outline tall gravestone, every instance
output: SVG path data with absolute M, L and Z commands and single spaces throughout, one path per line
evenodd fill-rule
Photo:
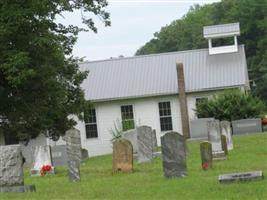
M 9 145 L 5 146 L 0 146 L 0 192 L 22 192 L 35 191 L 35 186 L 31 185 L 30 186 L 26 186 L 24 185 L 23 164 L 23 160 L 22 153 L 20 145 Z
M 185 139 L 183 136 L 176 132 L 169 132 L 162 136 L 161 139 L 162 156 L 163 164 L 164 176 L 169 178 L 174 177 L 182 177 L 187 175 L 186 156 L 186 148 Z
M 138 152 L 137 159 L 139 163 L 150 161 L 153 159 L 153 137 L 152 128 L 147 126 L 139 126 L 141 127 L 137 127 L 137 146 Z
M 46 145 L 44 146 L 36 146 L 32 148 L 33 150 L 33 162 L 31 170 L 31 175 L 38 176 L 42 175 L 41 174 L 41 171 L 42 167 L 48 165 L 52 167 L 50 172 L 47 173 L 54 174 L 54 168 L 52 164 L 51 150 L 50 146 Z
M 208 130 L 208 138 L 212 145 L 212 150 L 213 158 L 214 160 L 218 160 L 225 159 L 225 154 L 222 148 L 221 136 L 220 129 L 220 122 L 217 120 L 213 120 L 215 121 L 209 121 L 207 122 Z
M 152 131 L 152 137 L 153 147 L 153 151 L 156 152 L 157 150 L 157 145 L 158 147 L 157 142 L 156 130 L 154 128 Z
M 204 170 L 208 170 L 208 169 L 212 168 L 212 146 L 210 142 L 206 141 L 200 143 L 200 149 L 202 165 L 202 169 Z
M 66 141 L 67 149 L 68 165 L 69 175 L 69 179 L 71 182 L 75 182 L 80 181 L 80 171 L 81 153 L 81 140 L 80 131 L 76 129 L 71 129 L 67 131 L 63 139 Z
M 220 124 L 221 130 L 221 134 L 226 136 L 227 144 L 227 149 L 229 150 L 233 150 L 233 142 L 232 138 L 231 123 L 227 121 L 221 121 Z
M 130 142 L 130 141 L 124 139 L 120 139 L 113 142 L 113 171 L 116 172 L 120 171 L 125 172 L 132 172 L 133 168 L 133 148 L 131 143 Z

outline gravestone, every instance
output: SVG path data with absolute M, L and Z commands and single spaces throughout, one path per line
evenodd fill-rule
M 31 185 L 30 186 L 26 186 L 24 185 L 23 164 L 23 160 L 22 153 L 20 145 L 9 145 L 5 146 L 0 146 L 0 192 L 28 192 L 35 191 L 35 186 Z
M 207 122 L 209 121 L 213 121 L 216 119 L 212 118 L 197 118 L 199 119 L 194 119 L 190 121 L 190 138 L 195 139 L 207 139 L 208 137 Z
M 264 179 L 263 172 L 261 171 L 253 171 L 249 172 L 236 173 L 220 175 L 218 179 L 220 183 L 224 183 L 239 182 L 249 181 L 260 180 Z
M 87 149 L 83 149 L 82 147 L 81 152 L 81 159 L 83 160 L 89 158 L 88 150 Z
M 132 172 L 133 168 L 133 149 L 132 145 L 130 141 L 124 139 L 120 139 L 113 142 L 113 171 L 115 172 L 119 171 L 126 172 Z
M 200 143 L 200 149 L 202 165 L 202 169 L 204 170 L 208 170 L 208 169 L 212 168 L 212 146 L 210 142 L 206 141 Z
M 76 129 L 72 129 L 68 130 L 63 138 L 66 142 L 67 148 L 68 166 L 69 172 L 68 171 L 69 176 L 69 180 L 72 182 L 75 182 L 80 181 L 80 171 L 81 153 L 81 142 L 80 131 Z
M 235 134 L 239 135 L 237 134 L 255 133 L 262 132 L 262 122 L 260 118 L 257 118 L 253 119 L 244 119 L 232 121 L 233 134 L 235 135 Z
M 51 154 L 51 150 L 50 146 L 46 145 L 44 146 L 36 146 L 32 148 L 33 152 L 33 162 L 31 170 L 31 175 L 36 176 L 40 176 L 41 174 L 41 170 L 43 166 L 48 165 L 52 167 L 52 169 L 49 173 L 48 171 L 49 174 L 54 174 L 54 168 L 52 162 Z
M 137 130 L 137 149 L 138 147 L 137 159 L 139 163 L 150 161 L 153 159 L 153 139 L 152 128 L 147 126 L 141 126 L 136 128 Z
M 227 155 L 228 155 L 227 139 L 225 135 L 221 135 L 222 148 L 226 156 Z
M 221 134 L 226 136 L 227 144 L 227 149 L 229 150 L 233 150 L 233 145 L 232 134 L 230 122 L 226 121 L 221 121 L 220 124 L 221 130 Z
M 122 137 L 123 138 L 131 142 L 132 146 L 133 146 L 134 158 L 138 160 L 138 149 L 137 132 L 139 130 L 139 131 L 141 130 L 142 132 L 142 128 L 140 129 L 135 128 L 137 129 L 133 129 L 123 132 Z M 152 134 L 152 138 L 153 152 L 154 157 L 156 157 L 160 155 L 160 154 L 161 153 L 157 152 L 157 141 L 156 130 L 146 126 L 143 127 L 148 127 L 146 130 L 148 131 L 152 131 L 152 133 L 148 133 L 149 135 Z
M 213 160 L 219 160 L 226 159 L 225 154 L 222 148 L 221 136 L 220 129 L 220 124 L 218 120 L 213 120 L 215 121 L 209 121 L 207 122 L 208 132 L 208 138 L 212 145 L 212 150 Z
M 182 177 L 187 175 L 186 158 L 186 148 L 185 139 L 183 136 L 176 132 L 169 132 L 162 136 L 161 139 L 162 156 L 163 164 L 164 176 L 169 178 L 174 177 Z
M 52 157 L 53 164 L 55 167 L 60 166 L 67 166 L 67 160 L 68 162 L 66 147 L 67 149 L 66 145 L 56 145 L 51 147 Z
M 131 143 L 133 147 L 133 152 L 136 153 L 138 152 L 137 137 L 137 131 L 136 129 L 133 129 L 123 132 L 122 137 L 123 138 L 131 142 Z
M 157 144 L 157 140 L 156 131 L 154 128 L 152 131 L 152 137 L 153 147 L 153 151 L 156 152 L 157 150 L 158 145 Z

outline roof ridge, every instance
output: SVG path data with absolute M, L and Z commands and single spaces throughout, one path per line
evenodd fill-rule
M 91 61 L 87 61 L 79 63 L 79 64 L 94 63 L 99 62 L 114 61 L 123 60 L 132 59 L 148 57 L 158 56 L 165 55 L 169 55 L 179 53 L 185 53 L 195 51 L 204 51 L 204 50 L 208 51 L 208 48 L 202 48 L 200 49 L 184 50 L 180 51 L 176 51 L 160 53 L 148 54 L 144 55 L 132 56 L 117 58 L 107 59 L 97 60 Z

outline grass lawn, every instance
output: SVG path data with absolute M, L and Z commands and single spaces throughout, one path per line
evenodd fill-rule
M 227 161 L 215 161 L 213 164 L 213 169 L 209 171 L 202 171 L 200 163 L 199 142 L 193 141 L 188 143 L 189 153 L 187 165 L 188 165 L 188 177 L 177 179 L 167 179 L 163 177 L 162 164 L 161 159 L 158 158 L 151 163 L 141 164 L 134 164 L 134 173 L 130 174 L 117 173 L 112 175 L 112 158 L 110 155 L 91 158 L 83 162 L 81 166 L 81 175 L 82 181 L 79 183 L 69 183 L 66 168 L 58 168 L 56 176 L 36 177 L 29 177 L 29 169 L 25 170 L 25 184 L 36 184 L 37 193 L 11 194 L 0 194 L 0 200 L 9 199 L 7 200 L 17 199 L 21 200 L 26 199 L 44 200 L 69 199 L 75 200 L 82 199 L 120 199 L 124 200 L 129 199 L 159 199 L 163 200 L 178 199 L 189 200 L 194 199 L 199 200 L 206 199 L 231 199 L 235 200 L 240 199 L 247 199 L 251 200 L 258 199 L 267 199 L 267 179 L 260 181 L 242 183 L 218 184 L 218 175 L 224 173 L 239 172 L 257 170 L 262 170 L 267 173 L 267 133 L 263 134 L 258 134 L 233 137 L 234 141 L 234 150 L 230 151 Z

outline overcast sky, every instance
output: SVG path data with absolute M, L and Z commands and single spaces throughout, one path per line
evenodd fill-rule
M 201 5 L 214 2 L 218 2 L 220 0 L 108 0 L 109 5 L 106 10 L 111 14 L 111 27 L 106 27 L 96 18 L 96 23 L 98 28 L 98 32 L 97 34 L 90 32 L 80 33 L 79 36 L 78 41 L 74 48 L 74 55 L 80 57 L 85 57 L 86 60 L 95 60 L 106 59 L 112 57 L 118 57 L 119 55 L 128 56 L 133 56 L 137 49 L 153 38 L 154 33 L 160 30 L 161 27 L 171 23 L 173 20 L 181 18 L 189 9 L 193 5 L 197 3 Z M 72 24 L 82 26 L 80 12 L 65 14 L 64 17 L 57 20 L 65 24 Z

